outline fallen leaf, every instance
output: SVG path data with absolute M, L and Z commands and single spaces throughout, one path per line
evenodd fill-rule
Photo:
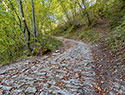
M 4 91 L 2 90 L 0 90 L 0 94 L 4 94 Z

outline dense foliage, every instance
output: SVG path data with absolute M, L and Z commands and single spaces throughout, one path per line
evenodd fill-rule
M 29 55 L 36 54 L 36 52 L 39 48 L 43 51 L 50 50 L 52 50 L 62 43 L 57 40 L 58 39 L 48 36 L 52 34 L 59 36 L 71 37 L 76 36 L 80 39 L 89 40 L 87 41 L 93 40 L 91 41 L 97 40 L 95 41 L 99 40 L 95 38 L 103 37 L 101 33 L 98 33 L 90 32 L 98 23 L 101 19 L 108 18 L 109 20 L 109 26 L 112 32 L 111 31 L 110 35 L 104 40 L 108 42 L 110 47 L 114 49 L 120 47 L 118 46 L 123 46 L 123 43 L 125 39 L 124 35 L 125 35 L 124 29 L 125 19 L 124 0 L 3 0 L 1 1 L 0 2 L 0 63 L 4 63 L 9 62 L 18 58 L 25 55 Z M 82 32 L 76 31 L 79 27 L 83 27 Z
M 101 45 L 105 48 L 109 49 L 113 51 L 113 56 L 120 56 L 123 63 L 125 63 L 125 57 L 124 53 L 125 47 L 124 43 L 125 41 L 125 1 L 123 0 L 89 0 L 91 1 L 82 0 L 87 2 L 85 2 L 86 6 L 86 10 L 84 9 L 83 11 L 81 10 L 78 11 L 76 17 L 75 15 L 76 20 L 75 23 L 78 23 L 67 27 L 68 24 L 64 24 L 58 25 L 53 34 L 59 36 L 63 36 L 69 38 L 86 41 L 88 42 L 97 43 Z M 87 16 L 88 16 L 91 22 L 92 23 L 88 25 L 88 23 Z M 87 11 L 89 15 L 85 15 L 86 11 Z M 82 9 L 81 7 L 80 9 Z
M 54 13 L 50 7 L 51 0 L 50 0 L 47 2 L 43 0 L 38 0 L 34 2 L 33 0 L 4 0 L 0 1 L 0 63 L 6 63 L 12 61 L 21 57 L 25 57 L 28 55 L 37 55 L 41 50 L 43 54 L 45 52 L 48 50 L 52 51 L 53 50 L 58 46 L 62 43 L 55 38 L 49 36 L 48 33 L 49 30 L 56 25 L 53 17 Z M 54 7 L 53 5 L 51 8 Z

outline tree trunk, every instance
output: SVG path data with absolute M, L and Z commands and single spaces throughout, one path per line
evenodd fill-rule
M 64 5 L 63 5 L 61 0 L 60 1 L 60 3 L 66 16 L 68 20 L 70 25 L 72 25 L 72 23 L 69 17 Z
M 83 9 L 81 5 L 78 1 L 78 0 L 77 1 L 77 2 L 82 12 L 82 16 L 84 16 L 84 14 L 85 14 Z M 86 23 L 88 22 L 86 21 L 85 19 Z
M 33 28 L 32 21 L 29 14 L 28 9 L 27 11 L 26 1 L 24 0 L 24 2 L 25 10 L 26 10 L 30 21 L 32 32 L 33 34 Z
M 31 0 L 32 7 L 33 19 L 34 32 L 33 35 L 34 33 L 35 42 L 37 42 L 37 29 L 36 22 L 35 13 L 34 2 L 35 1 Z
M 34 50 L 31 48 L 30 41 L 30 32 L 27 25 L 24 14 L 23 9 L 22 2 L 23 1 L 19 0 L 20 2 L 21 11 L 22 17 L 24 24 L 24 32 L 26 28 L 28 36 L 28 37 L 27 41 L 28 39 L 28 43 L 27 44 L 30 51 Z
M 11 1 L 12 0 L 9 0 L 10 3 L 12 7 L 12 9 L 15 13 L 19 21 L 19 24 L 18 24 L 21 30 L 24 35 L 25 39 L 27 39 L 26 34 L 25 36 L 25 31 L 22 30 L 21 20 L 19 16 L 14 7 Z M 18 3 L 18 2 L 17 1 L 17 3 Z
M 88 21 L 88 25 L 91 25 L 91 23 L 89 15 L 87 11 L 86 6 L 84 0 L 82 0 L 82 3 L 84 7 L 87 17 Z

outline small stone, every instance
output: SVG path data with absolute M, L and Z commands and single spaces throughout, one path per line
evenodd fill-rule
M 52 80 L 47 83 L 49 84 L 53 84 L 57 83 L 53 80 Z
M 13 92 L 17 94 L 22 92 L 24 90 L 20 89 L 15 90 Z
M 74 69 L 74 72 L 82 72 L 82 70 L 80 69 Z
M 25 92 L 28 93 L 35 93 L 37 91 L 36 88 L 33 87 L 32 89 L 32 87 L 28 87 Z
M 19 75 L 18 78 L 20 79 L 25 77 L 25 75 L 23 73 Z
M 57 95 L 72 95 L 72 93 L 69 93 L 69 92 L 65 90 L 60 90 L 62 91 L 57 91 Z
M 94 84 L 95 83 L 89 80 L 85 80 L 87 81 L 84 81 L 84 85 Z
M 66 71 L 62 70 L 57 70 L 57 72 L 62 73 L 68 73 Z
M 71 81 L 69 81 L 63 80 L 63 82 L 67 84 L 71 83 Z
M 102 85 L 104 82 L 105 81 L 101 81 Z
M 45 92 L 41 92 L 40 95 L 46 95 Z
M 60 79 L 64 77 L 63 75 L 57 75 L 54 77 L 59 78 L 60 78 Z
M 57 53 L 61 50 L 57 50 L 55 52 Z
M 67 67 L 69 65 L 67 64 L 61 64 L 62 67 Z
M 67 84 L 66 87 L 69 88 L 78 88 L 78 87 L 73 85 Z
M 115 95 L 115 93 L 111 91 L 108 93 L 111 95 Z
M 20 84 L 14 84 L 13 87 L 20 88 L 20 86 L 23 84 L 18 85 Z
M 0 88 L 4 87 L 2 86 L 4 85 L 0 85 Z
M 34 79 L 35 78 L 26 77 L 24 78 L 30 81 L 33 81 Z
M 48 73 L 44 72 L 42 73 L 39 74 L 41 75 L 46 75 Z
M 7 84 L 13 84 L 15 80 L 13 79 L 10 79 L 3 81 Z
M 17 94 L 19 95 L 27 95 L 22 92 L 20 93 Z
M 51 86 L 51 88 L 49 89 L 59 90 L 61 89 L 57 86 Z
M 3 86 L 2 88 L 3 90 L 7 90 L 8 91 L 12 89 L 12 87 L 7 86 Z

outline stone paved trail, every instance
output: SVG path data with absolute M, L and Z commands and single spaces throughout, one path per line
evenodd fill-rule
M 0 95 L 97 95 L 94 88 L 93 88 L 96 83 L 95 82 L 97 81 L 95 77 L 96 76 L 94 71 L 95 66 L 92 62 L 92 56 L 90 48 L 89 49 L 90 46 L 81 42 L 62 38 L 58 38 L 63 41 L 65 47 L 58 50 L 50 55 L 32 59 L 26 60 L 16 63 L 0 67 Z M 107 93 L 103 95 L 117 95 L 117 94 Z M 125 90 L 121 91 L 124 92 L 124 91 Z M 119 94 L 119 95 L 123 95 L 121 94 Z M 80 93 L 82 94 L 77 94 Z
M 60 38 L 58 39 L 62 40 L 65 43 L 64 48 L 57 51 L 48 56 L 46 56 L 36 59 L 32 60 L 28 60 L 12 64 L 8 66 L 1 67 L 0 70 L 0 95 L 78 95 L 76 94 L 82 92 L 82 95 L 94 95 L 94 90 L 90 85 L 90 84 L 94 84 L 95 78 L 94 80 L 95 73 L 92 68 L 94 67 L 91 63 L 92 58 L 91 56 L 91 52 L 88 45 L 84 44 L 84 43 L 66 39 Z
M 62 38 L 58 38 L 64 43 L 64 47 L 57 50 L 53 53 L 51 55 L 24 60 L 16 63 L 0 67 L 0 95 L 125 95 L 125 87 L 124 83 L 122 84 L 113 81 L 113 78 L 107 78 L 107 79 L 102 81 L 103 80 L 97 80 L 97 77 L 101 77 L 103 79 L 104 76 L 100 75 L 100 76 L 97 74 L 102 72 L 97 70 L 99 68 L 101 69 L 101 67 L 98 67 L 92 62 L 93 60 L 92 56 L 93 56 L 90 49 L 90 46 L 79 41 L 71 40 Z M 97 86 L 100 82 L 108 88 L 103 94 L 98 93 L 101 89 L 105 90 L 105 88 L 101 88 Z M 100 62 L 98 65 L 101 66 Z M 112 82 L 112 85 L 108 85 L 111 84 Z M 110 80 L 106 81 L 108 79 Z M 104 71 L 107 72 L 109 71 Z M 104 83 L 107 82 L 109 83 Z

